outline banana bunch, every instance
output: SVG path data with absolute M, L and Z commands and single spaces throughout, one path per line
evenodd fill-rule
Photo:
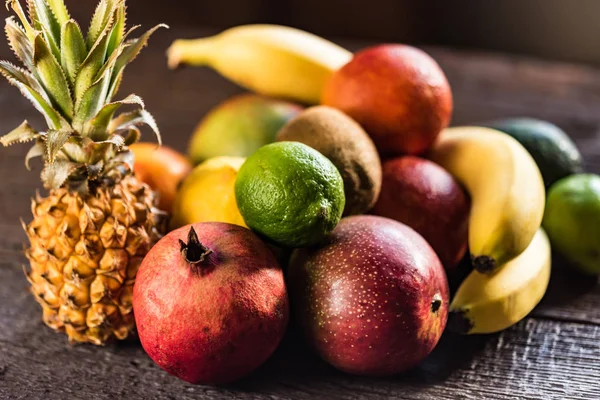
M 492 274 L 483 274 L 477 271 L 473 271 L 460 286 L 450 306 L 450 313 L 448 323 L 449 329 L 462 334 L 494 333 L 505 329 L 517 323 L 533 310 L 545 294 L 549 282 L 551 266 L 551 250 L 549 240 L 545 232 L 540 227 L 528 248 L 520 255 L 503 266 L 503 268 Z
M 440 134 L 440 138 L 430 153 L 430 158 L 442 166 L 458 179 L 469 191 L 472 201 L 472 208 L 469 223 L 469 245 L 475 270 L 484 273 L 492 272 L 519 255 L 528 247 L 541 224 L 545 206 L 545 189 L 542 176 L 533 158 L 521 144 L 507 134 L 489 128 L 477 127 L 458 127 L 447 129 Z
M 168 60 L 170 68 L 175 68 L 183 64 L 195 66 L 209 66 L 225 77 L 241 86 L 260 94 L 275 97 L 287 98 L 310 104 L 319 103 L 324 86 L 329 77 L 352 58 L 352 53 L 331 42 L 309 33 L 293 28 L 275 25 L 246 25 L 229 29 L 215 36 L 191 40 L 176 40 L 168 50 Z
M 541 227 L 545 204 L 545 189 L 541 173 L 534 160 L 523 146 L 509 135 L 492 129 L 480 127 L 457 127 L 444 130 L 430 154 L 430 158 L 449 171 L 464 185 L 471 195 L 472 206 L 469 224 L 469 243 L 474 269 L 461 285 L 450 306 L 449 328 L 457 332 L 467 334 L 496 332 L 508 328 L 528 315 L 542 298 L 548 286 L 551 264 L 551 252 L 548 238 Z

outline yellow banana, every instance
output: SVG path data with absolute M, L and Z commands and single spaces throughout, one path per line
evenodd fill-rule
M 509 262 L 500 270 L 492 274 L 482 274 L 474 270 L 460 286 L 450 306 L 449 329 L 463 334 L 492 333 L 503 330 L 517 323 L 533 310 L 545 294 L 549 282 L 551 266 L 551 250 L 549 241 L 545 232 L 540 228 L 530 245 L 521 255 Z
M 245 25 L 229 29 L 215 36 L 192 40 L 176 40 L 168 51 L 169 64 L 172 69 L 182 64 L 211 67 L 227 78 L 246 88 L 261 94 L 276 97 L 284 97 L 311 104 L 319 103 L 322 91 L 326 82 L 334 72 L 351 60 L 352 53 L 333 43 L 312 34 L 293 28 L 275 25 Z
M 446 169 L 465 185 L 471 196 L 472 206 L 469 224 L 469 247 L 472 255 L 474 267 L 481 273 L 491 272 L 521 254 L 528 246 L 541 225 L 545 204 L 545 188 L 541 174 L 534 160 L 523 146 L 507 134 L 489 128 L 477 127 L 457 127 L 447 129 L 442 132 L 430 155 L 431 159 Z

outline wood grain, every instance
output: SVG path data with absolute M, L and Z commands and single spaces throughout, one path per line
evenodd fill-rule
M 0 399 L 111 399 L 116 398 L 139 399 L 378 399 L 395 398 L 418 399 L 483 399 L 593 399 L 600 393 L 600 285 L 596 280 L 573 273 L 565 262 L 556 259 L 551 286 L 546 298 L 530 318 L 499 335 L 472 337 L 445 336 L 433 355 L 418 368 L 405 375 L 389 379 L 371 379 L 349 376 L 335 371 L 316 358 L 295 333 L 290 333 L 274 357 L 256 373 L 238 384 L 225 388 L 213 388 L 187 385 L 165 374 L 148 359 L 136 340 L 103 348 L 67 345 L 65 336 L 55 334 L 40 322 L 41 310 L 27 291 L 28 285 L 21 271 L 24 235 L 18 217 L 29 218 L 30 197 L 40 188 L 38 166 L 28 173 L 21 162 L 28 146 L 14 146 L 0 151 L 0 327 Z M 448 74 L 455 96 L 455 124 L 465 124 L 498 117 L 524 115 L 547 119 L 566 129 L 582 149 L 590 171 L 600 172 L 600 71 L 589 67 L 554 63 L 490 54 L 460 52 L 437 48 L 427 48 Z M 241 90 L 211 71 L 192 69 L 171 72 L 165 67 L 164 50 L 174 36 L 194 37 L 208 31 L 178 30 L 159 34 L 150 47 L 129 69 L 121 95 L 135 92 L 145 99 L 149 110 L 157 117 L 166 144 L 179 150 L 185 150 L 190 132 L 203 115 L 212 107 Z M 43 127 L 42 121 L 5 81 L 0 80 L 0 132 L 7 132 L 26 118 L 36 127 Z M 352 42 L 347 46 L 355 50 L 369 44 Z

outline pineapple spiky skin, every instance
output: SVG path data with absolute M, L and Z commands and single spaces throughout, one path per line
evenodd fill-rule
M 125 339 L 134 331 L 135 325 L 132 307 L 132 294 L 137 270 L 144 256 L 165 232 L 165 216 L 155 208 L 156 196 L 146 184 L 141 183 L 131 175 L 112 187 L 101 187 L 84 197 L 64 189 L 53 190 L 47 198 L 38 197 L 32 201 L 33 220 L 25 229 L 31 244 L 25 253 L 30 262 L 30 271 L 25 273 L 32 286 L 31 291 L 43 309 L 43 319 L 46 324 L 57 331 L 66 332 L 70 341 L 91 343 L 101 345 L 113 339 Z
M 49 194 L 46 198 L 37 197 L 32 203 L 33 221 L 24 227 L 31 245 L 25 252 L 31 264 L 25 272 L 35 298 L 42 305 L 44 322 L 55 330 L 65 332 L 71 341 L 101 345 L 113 339 L 125 339 L 135 330 L 132 306 L 132 292 L 137 269 L 143 257 L 166 230 L 165 213 L 156 209 L 156 194 L 133 176 L 133 155 L 127 147 L 140 139 L 139 125 L 148 125 L 160 140 L 160 133 L 154 119 L 146 110 L 142 99 L 132 94 L 118 101 L 112 100 L 121 83 L 126 65 L 135 59 L 154 31 L 165 25 L 158 25 L 133 40 L 128 37 L 135 28 L 126 31 L 126 0 L 100 0 L 85 36 L 78 23 L 71 18 L 63 0 L 26 0 L 28 14 L 18 0 L 5 0 L 16 16 L 7 19 L 5 30 L 9 45 L 25 68 L 0 60 L 0 73 L 25 96 L 44 117 L 48 126 L 45 131 L 38 131 L 26 122 L 0 138 L 0 144 L 7 146 L 18 143 L 35 142 L 25 158 L 26 167 L 35 156 L 43 159 L 42 181 Z M 115 115 L 122 105 L 134 106 L 135 110 Z

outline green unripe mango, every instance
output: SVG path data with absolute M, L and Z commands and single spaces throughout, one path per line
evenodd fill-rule
M 220 104 L 206 115 L 196 129 L 190 142 L 188 153 L 190 159 L 196 165 L 208 159 L 219 156 L 248 157 L 261 147 L 274 141 L 276 135 L 280 128 L 302 111 L 302 107 L 293 103 L 251 94 L 243 94 L 231 98 Z

